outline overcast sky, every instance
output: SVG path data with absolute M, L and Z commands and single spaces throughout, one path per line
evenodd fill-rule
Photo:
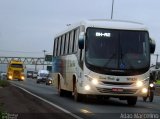
M 47 50 L 47 53 L 51 53 L 53 48 L 53 39 L 55 34 L 67 27 L 66 24 L 70 24 L 86 19 L 110 19 L 111 13 L 112 0 L 0 0 L 0 56 L 43 56 L 42 50 Z M 113 19 L 136 21 L 144 23 L 148 27 L 150 34 L 150 36 L 154 38 L 156 42 L 156 49 L 155 53 L 160 54 L 160 46 L 159 48 L 160 42 L 160 14 L 159 16 L 160 8 L 160 0 L 115 0 L 114 8 L 114 12 Z

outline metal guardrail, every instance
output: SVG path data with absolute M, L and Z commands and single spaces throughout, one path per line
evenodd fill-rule
M 160 88 L 160 84 L 155 84 L 155 88 L 156 87 Z

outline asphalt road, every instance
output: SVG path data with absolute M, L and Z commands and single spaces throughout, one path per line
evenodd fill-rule
M 102 100 L 98 101 L 91 98 L 89 102 L 75 102 L 72 97 L 59 97 L 59 96 L 56 89 L 52 86 L 48 86 L 42 83 L 41 84 L 37 84 L 35 79 L 27 79 L 24 81 L 11 81 L 11 83 L 24 88 L 25 89 L 49 101 L 55 104 L 84 119 L 109 119 L 114 118 L 118 119 L 119 118 L 126 119 L 130 118 L 135 119 L 133 118 L 144 119 L 146 118 L 151 119 L 160 119 L 160 96 L 155 96 L 153 102 L 143 102 L 141 97 L 140 99 L 139 97 L 137 104 L 134 106 L 128 106 L 126 101 L 121 100 L 113 98 L 111 98 L 108 100 Z

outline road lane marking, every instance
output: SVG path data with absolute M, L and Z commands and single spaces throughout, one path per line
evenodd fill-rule
M 89 114 L 93 112 L 91 112 L 85 109 L 84 109 L 79 110 L 83 113 L 89 113 Z
M 16 85 L 17 84 L 10 84 L 22 90 L 35 97 L 49 104 L 54 107 L 55 107 L 68 114 L 77 119 L 84 119 L 80 117 L 79 116 L 74 114 L 67 110 L 51 102 L 37 95 L 32 93 L 21 87 Z
M 52 95 L 58 94 L 57 91 L 52 91 L 54 90 L 50 91 L 46 93 L 46 91 L 43 92 L 44 95 L 44 93 L 47 94 L 54 94 Z M 22 83 L 12 82 L 12 84 L 19 85 L 20 86 L 24 86 L 25 88 L 25 85 L 20 84 Z M 41 86 L 41 87 L 37 85 L 36 87 L 45 88 Z M 36 89 L 31 89 L 34 90 Z M 42 93 L 42 92 L 41 91 L 41 93 Z

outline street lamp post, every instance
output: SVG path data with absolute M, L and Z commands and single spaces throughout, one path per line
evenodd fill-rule
M 43 64 L 43 68 L 44 70 L 44 66 L 45 58 L 45 53 L 48 51 L 44 50 L 43 49 L 44 55 L 44 59 Z
M 114 6 L 114 0 L 112 0 L 112 5 L 111 16 L 111 20 L 113 18 L 113 14 Z

